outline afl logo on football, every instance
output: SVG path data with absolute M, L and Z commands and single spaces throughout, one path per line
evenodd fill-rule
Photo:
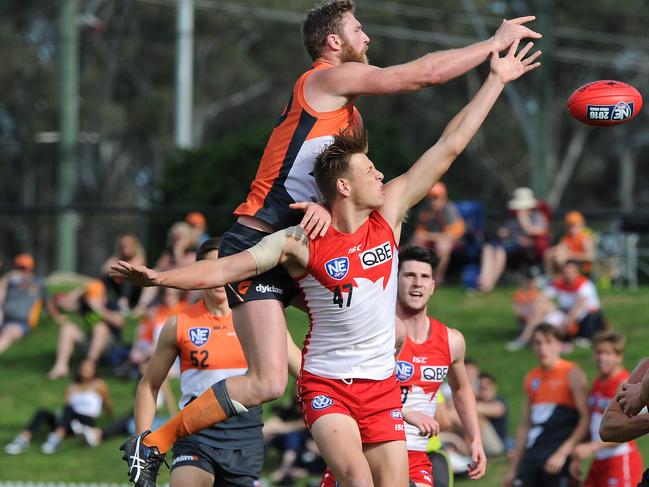
M 210 332 L 210 328 L 189 328 L 189 336 L 191 341 L 194 345 L 199 347 L 205 344 L 209 340 Z
M 632 117 L 634 113 L 634 103 L 620 102 L 614 105 L 587 105 L 587 118 L 590 120 L 615 121 L 623 121 Z
M 402 382 L 408 381 L 414 374 L 414 366 L 408 362 L 402 361 L 398 361 L 396 367 L 396 376 L 399 381 Z
M 320 395 L 313 398 L 311 402 L 312 409 L 316 410 L 320 410 L 325 409 L 333 405 L 333 400 L 327 396 L 323 395 Z
M 349 261 L 347 257 L 339 257 L 330 260 L 325 263 L 325 270 L 329 276 L 336 280 L 340 280 L 344 278 L 347 274 L 349 269 Z

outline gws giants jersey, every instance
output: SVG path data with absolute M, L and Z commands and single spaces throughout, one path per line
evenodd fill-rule
M 591 416 L 590 428 L 592 441 L 600 440 L 599 431 L 600 426 L 604 412 L 610 401 L 614 399 L 620 386 L 629 378 L 629 371 L 623 370 L 606 379 L 599 377 L 595 379 L 588 397 L 588 403 Z M 630 452 L 637 449 L 635 441 L 622 443 L 617 446 L 600 450 L 595 455 L 595 460 L 603 460 Z
M 420 412 L 434 416 L 438 404 L 434 399 L 439 388 L 446 379 L 451 361 L 451 356 L 448 339 L 448 330 L 446 326 L 433 318 L 429 318 L 430 326 L 429 337 L 424 343 L 416 343 L 407 336 L 397 362 L 396 375 L 401 387 L 403 408 Z M 407 449 L 415 451 L 426 451 L 429 439 L 419 435 L 419 429 L 405 421 Z
M 310 241 L 310 257 L 306 272 L 296 280 L 304 296 L 310 319 L 310 330 L 303 349 L 303 368 L 310 373 L 323 377 L 338 379 L 358 378 L 380 380 L 390 377 L 394 371 L 395 334 L 398 252 L 392 228 L 376 210 L 356 232 L 349 234 L 342 233 L 331 226 L 324 237 Z
M 210 313 L 201 299 L 177 315 L 177 345 L 179 352 L 181 371 L 180 385 L 182 394 L 179 404 L 182 408 L 218 381 L 232 376 L 243 375 L 247 370 L 247 363 L 233 325 L 231 313 L 225 316 L 215 316 Z M 225 449 L 247 448 L 261 441 L 261 407 L 250 408 L 250 413 L 234 417 L 189 437 L 202 443 Z
M 340 109 L 328 112 L 318 112 L 308 105 L 304 93 L 304 84 L 315 71 L 332 68 L 331 64 L 321 61 L 313 64 L 312 69 L 303 74 L 295 83 L 291 96 L 266 145 L 255 179 L 252 183 L 248 197 L 235 211 L 235 215 L 243 215 L 254 216 L 268 223 L 277 230 L 298 224 L 303 212 L 289 209 L 289 204 L 294 202 L 309 201 L 317 201 L 321 198 L 312 173 L 316 156 L 333 141 L 333 135 L 346 128 L 351 124 L 358 125 L 362 124 L 360 115 L 351 101 Z

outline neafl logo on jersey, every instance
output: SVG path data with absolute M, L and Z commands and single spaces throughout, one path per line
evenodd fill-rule
M 396 375 L 397 379 L 401 382 L 405 382 L 409 380 L 413 376 L 414 372 L 414 367 L 411 363 L 404 361 L 398 361 L 396 365 Z
M 329 276 L 336 280 L 340 280 L 344 278 L 347 274 L 349 269 L 349 261 L 347 257 L 339 257 L 330 260 L 325 263 L 325 270 Z
M 390 242 L 388 241 L 373 248 L 360 253 L 360 258 L 363 269 L 368 269 L 381 264 L 392 259 L 392 250 Z
M 195 345 L 199 347 L 205 344 L 209 340 L 210 332 L 210 328 L 189 328 L 189 335 L 191 342 Z

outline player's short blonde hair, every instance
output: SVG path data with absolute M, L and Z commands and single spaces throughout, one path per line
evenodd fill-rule
M 621 333 L 611 330 L 605 330 L 597 333 L 593 339 L 592 348 L 595 349 L 598 345 L 603 344 L 610 344 L 617 355 L 624 355 L 625 343 L 625 337 Z

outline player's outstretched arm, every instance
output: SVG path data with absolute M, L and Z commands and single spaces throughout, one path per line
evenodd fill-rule
M 141 265 L 132 265 L 124 261 L 119 261 L 117 265 L 112 266 L 109 274 L 112 278 L 124 279 L 141 286 L 158 286 L 182 289 L 208 289 L 224 286 L 232 282 L 265 272 L 280 264 L 284 264 L 290 272 L 297 274 L 307 266 L 309 251 L 309 240 L 302 228 L 296 226 L 276 232 L 265 237 L 258 243 L 246 251 L 214 260 L 204 260 L 166 271 L 159 272 Z
M 542 38 L 540 34 L 524 25 L 536 19 L 533 15 L 503 21 L 500 27 L 491 38 L 460 48 L 430 53 L 420 58 L 403 64 L 382 68 L 361 63 L 345 62 L 335 68 L 321 71 L 313 74 L 307 83 L 311 96 L 318 97 L 322 94 L 345 97 L 352 97 L 362 95 L 380 95 L 414 91 L 433 85 L 445 83 L 464 74 L 485 61 L 492 52 L 500 52 L 510 47 L 514 41 L 526 38 L 535 39 Z
M 466 147 L 477 132 L 503 90 L 505 85 L 539 66 L 540 62 L 536 61 L 542 52 L 537 51 L 528 56 L 533 44 L 529 43 L 517 53 L 518 41 L 514 41 L 506 56 L 501 58 L 497 52 L 492 53 L 490 73 L 480 89 L 473 98 L 448 124 L 439 140 L 429 150 L 425 152 L 407 172 L 385 185 L 385 203 L 381 212 L 390 222 L 400 223 L 408 210 L 422 199 L 430 189 L 448 169 L 451 164 Z

